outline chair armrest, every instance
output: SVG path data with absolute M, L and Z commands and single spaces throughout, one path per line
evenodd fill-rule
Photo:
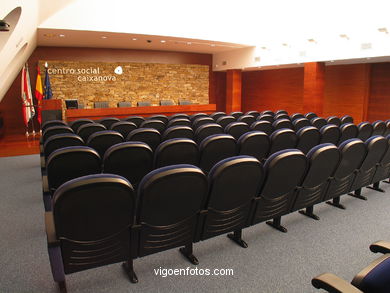
M 50 193 L 49 185 L 48 183 L 48 179 L 47 175 L 42 175 L 42 189 L 43 193 Z
M 45 222 L 46 232 L 48 247 L 52 247 L 59 246 L 60 243 L 56 236 L 54 220 L 53 213 L 49 211 L 47 212 L 45 212 Z
M 378 241 L 370 245 L 370 250 L 375 253 L 379 252 L 384 254 L 386 253 L 390 253 L 390 242 L 386 241 Z
M 333 274 L 329 273 L 324 273 L 312 279 L 312 284 L 315 288 L 319 289 L 323 289 L 331 293 L 364 293 L 346 281 Z
M 41 169 L 45 169 L 46 167 L 46 160 L 44 155 L 41 155 L 40 158 L 41 165 Z

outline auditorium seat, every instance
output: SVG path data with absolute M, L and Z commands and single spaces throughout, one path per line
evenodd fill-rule
M 327 189 L 330 178 L 334 173 L 340 161 L 341 155 L 339 150 L 335 145 L 328 143 L 320 144 L 312 148 L 307 154 L 308 164 L 308 169 L 304 177 L 302 184 L 298 187 L 295 200 L 291 212 L 303 209 L 300 213 L 314 219 L 319 220 L 318 216 L 314 214 L 314 205 L 321 202 Z
M 50 136 L 46 141 L 43 146 L 44 152 L 45 157 L 47 158 L 53 151 L 63 147 L 74 146 L 83 146 L 84 142 L 81 137 L 73 133 L 60 133 L 62 134 L 58 134 Z
M 362 187 L 369 186 L 372 181 L 374 175 L 377 167 L 379 163 L 385 154 L 387 150 L 388 146 L 388 141 L 385 137 L 379 136 L 373 136 L 366 140 L 365 143 L 367 150 L 367 154 L 364 159 L 363 162 L 357 172 L 351 187 L 350 188 L 351 195 L 360 199 L 366 200 L 366 197 L 361 195 L 361 191 Z
M 94 121 L 90 119 L 82 118 L 84 119 L 78 119 L 74 121 L 70 122 L 69 121 L 69 126 L 73 129 L 74 133 L 77 133 L 80 126 L 86 124 L 90 123 L 94 123 Z
M 229 115 L 234 117 L 236 120 L 241 116 L 243 115 L 243 112 L 239 111 L 234 111 L 236 112 L 231 112 Z
M 334 175 L 330 181 L 329 186 L 325 195 L 323 201 L 333 199 L 332 201 L 328 201 L 327 203 L 339 208 L 344 209 L 346 208 L 340 204 L 340 196 L 348 193 L 350 189 L 352 183 L 355 177 L 356 173 L 360 167 L 367 153 L 367 147 L 361 140 L 356 138 L 352 138 L 342 143 L 338 147 L 341 153 L 341 159 L 340 163 L 335 172 Z
M 242 238 L 242 230 L 248 223 L 253 200 L 257 196 L 260 185 L 263 181 L 264 173 L 262 166 L 258 160 L 252 157 L 246 156 L 236 156 L 219 161 L 211 170 L 208 176 L 210 188 L 206 202 L 205 209 L 200 219 L 201 223 L 198 225 L 200 232 L 200 240 L 205 240 L 215 236 L 232 232 L 228 237 L 244 248 L 248 246 Z
M 199 144 L 206 138 L 212 135 L 217 134 L 223 134 L 224 132 L 223 128 L 218 124 L 216 123 L 208 123 L 210 124 L 205 124 L 196 129 L 194 136 L 197 143 Z
M 119 175 L 129 180 L 135 189 L 139 186 L 138 185 L 144 176 L 152 170 L 153 166 L 153 151 L 146 143 L 137 141 L 133 141 L 129 142 L 125 142 L 114 145 L 106 150 L 103 160 L 103 173 L 110 173 Z
M 387 150 L 377 166 L 376 170 L 372 179 L 371 182 L 373 185 L 372 189 L 379 191 L 384 192 L 383 190 L 379 188 L 380 184 L 380 181 L 383 180 L 388 179 L 390 176 L 390 134 L 386 137 L 388 145 Z M 388 180 L 387 183 L 389 183 Z
M 107 128 L 105 129 L 110 129 L 112 124 L 117 123 L 115 122 L 120 122 L 120 119 L 113 117 L 106 117 L 108 118 L 103 118 L 98 121 L 97 122 L 105 126 Z
M 313 126 L 307 126 L 302 128 L 296 133 L 298 138 L 298 142 L 297 143 L 296 148 L 300 150 L 305 154 L 307 154 L 312 148 L 320 143 L 321 135 L 320 131 L 315 127 Z
M 386 136 L 390 134 L 390 120 L 387 120 L 385 121 L 386 129 L 384 133 L 383 136 Z
M 340 117 L 341 123 L 342 124 L 348 123 L 352 123 L 354 122 L 352 117 L 348 115 L 343 115 L 345 116 Z
M 320 129 L 321 137 L 320 143 L 331 143 L 335 145 L 337 145 L 339 141 L 341 136 L 341 132 L 340 128 L 336 125 L 332 124 L 329 124 L 325 125 Z
M 273 116 L 273 117 L 275 121 L 281 119 L 285 119 L 290 120 L 290 118 L 288 114 L 281 113 L 279 114 L 275 114 L 275 116 Z
M 216 122 L 220 125 L 221 125 L 221 126 L 224 130 L 225 128 L 228 124 L 236 121 L 236 120 L 233 116 L 227 115 L 228 116 L 223 116 L 218 118 Z
M 168 123 L 167 124 L 167 128 L 175 126 L 186 126 L 191 127 L 192 125 L 191 121 L 187 118 L 173 118 L 175 119 L 170 119 Z
M 274 116 L 273 116 L 269 114 L 262 114 L 256 118 L 258 119 L 256 120 L 261 121 L 267 121 L 271 123 L 273 123 L 275 121 Z
M 284 119 L 284 118 L 282 119 L 278 119 L 274 121 L 272 125 L 275 130 L 286 128 L 289 129 L 294 129 L 293 125 L 289 119 Z
M 65 183 L 55 193 L 53 199 L 53 212 L 45 212 L 45 221 L 48 252 L 53 279 L 59 286 L 61 292 L 66 292 L 65 275 L 111 264 L 126 261 L 128 266 L 132 267 L 132 258 L 130 254 L 132 240 L 130 230 L 134 222 L 136 199 L 133 188 L 129 182 L 120 176 L 109 174 L 84 176 Z M 134 275 L 131 282 L 136 282 L 136 276 Z
M 161 135 L 159 131 L 153 128 L 140 128 L 134 130 L 130 132 L 126 139 L 126 141 L 138 141 L 143 142 L 150 146 L 152 150 L 155 150 L 158 145 L 161 141 Z
M 383 135 L 385 132 L 387 128 L 385 122 L 381 121 L 382 120 L 378 120 L 372 123 L 373 127 L 373 131 L 372 136 L 377 135 Z
M 285 128 L 283 129 L 276 130 L 271 134 L 270 139 L 271 145 L 269 155 L 284 149 L 288 149 L 295 148 L 298 142 L 298 137 L 294 131 L 290 129 Z
M 98 152 L 101 157 L 103 157 L 106 150 L 113 145 L 120 143 L 124 141 L 123 137 L 119 132 L 111 130 L 102 130 L 104 131 L 99 131 L 94 133 L 89 136 L 87 143 L 88 146 L 94 149 Z
M 160 106 L 169 106 L 174 105 L 174 102 L 171 100 L 160 100 Z
M 292 123 L 293 123 L 293 130 L 294 128 L 296 132 L 297 131 L 304 127 L 311 126 L 312 126 L 312 125 L 308 119 L 304 118 L 299 118 L 295 119 Z
M 84 124 L 79 127 L 77 133 L 84 141 L 85 142 L 87 142 L 90 135 L 96 132 L 100 131 L 107 130 L 105 126 L 101 124 L 97 123 L 87 123 L 89 124 Z
M 314 117 L 318 117 L 316 116 L 318 115 L 312 112 L 309 112 L 304 115 L 306 119 L 307 118 L 310 122 L 312 120 L 310 119 L 316 118 Z
M 107 101 L 96 101 L 98 102 L 94 102 L 94 108 L 109 108 L 109 102 Z
M 285 110 L 279 109 L 281 110 L 277 110 L 274 114 L 275 115 L 283 114 L 288 115 L 288 112 Z M 273 114 L 271 110 L 269 114 Z
M 237 140 L 245 133 L 250 131 L 250 129 L 247 123 L 243 122 L 231 122 L 226 126 L 224 130 L 225 132 L 226 133 L 231 135 Z
M 255 122 L 250 126 L 251 130 L 261 131 L 266 133 L 266 134 L 270 136 L 274 130 L 274 129 L 271 122 L 263 120 L 260 120 Z
M 141 124 L 139 128 L 151 128 L 155 129 L 161 133 L 161 135 L 164 131 L 166 127 L 165 123 L 160 120 L 156 120 L 152 119 L 150 120 L 146 120 L 143 122 Z
M 361 139 L 362 141 L 366 141 L 368 138 L 372 136 L 373 131 L 373 127 L 371 123 L 367 122 L 360 122 L 362 123 L 358 124 L 358 134 L 357 138 Z
M 207 174 L 215 164 L 220 161 L 226 158 L 234 156 L 237 154 L 236 147 L 236 141 L 231 135 L 225 134 L 215 134 L 217 135 L 212 135 L 204 139 L 201 143 L 199 147 L 200 155 L 200 161 L 199 165 L 202 170 Z
M 68 126 L 64 121 L 60 120 L 51 120 L 44 122 L 41 127 L 42 132 L 43 132 L 48 128 L 54 126 Z
M 204 113 L 195 113 L 197 114 L 190 115 L 189 118 L 191 122 L 193 122 L 198 118 L 205 117 L 209 117 L 209 115 Z
M 192 129 L 193 127 L 194 131 L 200 126 L 205 125 L 203 124 L 215 123 L 214 119 L 210 117 L 200 117 L 193 120 L 192 125 Z
M 185 138 L 173 138 L 162 142 L 156 149 L 154 153 L 154 168 L 158 168 L 171 165 L 184 164 L 198 165 L 199 161 L 199 152 L 197 144 L 191 139 Z
M 123 108 L 124 107 L 132 107 L 132 103 L 129 101 L 120 101 L 122 102 L 118 102 L 117 107 Z
M 128 137 L 127 136 L 132 130 L 137 129 L 137 127 L 135 123 L 126 121 L 121 121 L 113 124 L 112 124 L 110 129 L 118 132 L 121 133 L 124 138 Z
M 178 104 L 181 105 L 191 105 L 192 103 L 192 101 L 190 100 L 179 100 Z
M 155 170 L 146 175 L 141 182 L 139 186 L 137 195 L 139 200 L 138 204 L 136 221 L 138 226 L 137 235 L 139 240 L 138 255 L 140 257 L 182 246 L 185 246 L 179 250 L 192 264 L 198 264 L 198 261 L 193 254 L 193 243 L 198 215 L 204 205 L 208 189 L 208 184 L 207 179 L 202 170 L 194 166 L 185 164 L 163 167 Z
M 137 127 L 141 127 L 140 126 L 145 120 L 146 119 L 140 116 L 130 116 L 125 118 L 122 120 L 134 123 Z
M 46 128 L 47 129 L 43 132 L 41 141 L 43 145 L 47 140 L 50 137 L 57 134 L 68 133 L 74 133 L 74 132 L 71 127 L 63 125 L 59 125 L 57 126 L 53 126 Z
M 339 126 L 341 126 L 341 121 L 339 117 L 335 116 L 331 116 L 326 119 L 328 125 L 329 124 L 333 124 Z
M 175 126 L 169 127 L 163 132 L 162 137 L 162 141 L 163 141 L 174 138 L 184 138 L 193 139 L 194 137 L 194 132 L 192 128 L 188 126 L 182 126 L 178 125 L 180 126 Z
M 168 122 L 168 117 L 165 115 L 159 114 L 155 114 L 157 115 L 153 115 L 146 118 L 147 122 L 149 120 L 157 120 L 161 121 L 166 125 Z
M 152 105 L 151 101 L 138 101 L 137 104 L 138 107 L 147 107 L 152 106 Z
M 226 116 L 226 113 L 224 112 L 215 112 L 211 114 L 210 113 L 210 117 L 214 119 L 215 123 L 216 122 L 218 118 L 225 116 Z
M 240 116 L 237 120 L 237 122 L 243 122 L 247 124 L 249 127 L 254 121 L 255 123 L 256 119 L 255 117 L 251 115 L 245 115 L 247 114 Z
M 247 111 L 247 112 L 243 114 L 245 115 L 250 115 L 254 117 L 256 119 L 259 115 L 260 117 L 260 113 L 258 111 L 252 110 L 251 111 Z
M 189 120 L 189 115 L 184 113 L 177 113 L 175 114 L 174 114 L 168 117 L 168 120 L 172 120 L 178 118 L 182 119 L 186 119 Z
M 310 121 L 313 126 L 319 129 L 320 129 L 324 126 L 328 124 L 326 120 L 327 119 L 325 119 L 321 117 L 316 117 L 310 120 Z
M 243 155 L 253 156 L 261 162 L 266 158 L 270 149 L 270 141 L 269 136 L 265 133 L 261 131 L 249 131 L 241 136 L 237 142 L 238 154 Z
M 290 119 L 292 122 L 298 119 L 305 118 L 305 116 L 303 114 L 299 113 L 295 113 L 291 115 L 290 118 Z
M 276 115 L 277 113 L 272 112 L 274 111 L 269 110 L 265 110 L 261 112 L 260 115 L 269 114 L 272 116 Z M 283 114 L 287 114 L 287 112 L 283 110 L 279 110 L 282 111 L 285 113 Z
M 340 126 L 341 135 L 339 140 L 338 143 L 339 144 L 347 140 L 352 138 L 356 138 L 358 135 L 358 131 L 359 133 L 358 127 L 352 123 L 345 123 Z
M 268 220 L 273 219 L 273 221 L 266 222 L 276 229 L 283 232 L 287 232 L 287 229 L 281 225 L 281 216 L 289 213 L 293 204 L 295 194 L 297 187 L 301 185 L 307 166 L 307 158 L 302 152 L 296 149 L 286 149 L 275 153 L 268 158 L 264 164 L 265 176 L 264 175 L 265 180 L 259 193 L 259 196 L 255 198 L 255 207 L 252 222 L 251 220 L 252 225 Z

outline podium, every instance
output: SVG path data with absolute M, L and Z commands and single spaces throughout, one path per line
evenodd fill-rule
M 55 120 L 62 120 L 62 100 L 60 99 L 50 99 L 48 100 L 43 100 L 41 101 L 42 119 L 42 124 L 46 122 L 46 121 Z

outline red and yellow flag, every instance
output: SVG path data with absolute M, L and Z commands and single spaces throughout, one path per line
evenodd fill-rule
M 37 119 L 39 123 L 40 125 L 42 121 L 41 112 L 41 102 L 43 98 L 43 91 L 41 75 L 39 66 L 38 65 L 37 70 L 36 87 L 35 91 L 35 95 L 37 102 Z

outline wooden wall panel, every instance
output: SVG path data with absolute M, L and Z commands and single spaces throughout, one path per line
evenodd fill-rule
M 370 97 L 368 103 L 367 120 L 372 122 L 376 120 L 385 120 L 390 119 L 390 63 L 377 63 L 371 65 L 371 76 Z
M 303 105 L 303 113 L 313 112 L 322 117 L 324 96 L 325 72 L 325 62 L 309 62 L 304 64 L 304 82 Z
M 242 71 L 240 70 L 228 70 L 226 74 L 227 74 L 226 83 L 226 113 L 229 113 L 237 111 L 241 111 L 242 89 Z
M 217 107 L 217 111 L 221 111 L 226 112 L 226 72 L 213 72 L 212 77 L 213 82 L 211 87 L 212 87 L 214 94 L 210 96 L 210 102 L 211 104 L 215 103 Z
M 367 103 L 369 93 L 370 81 L 370 64 L 354 64 L 350 65 L 343 65 L 327 66 L 325 70 L 325 91 L 323 107 L 323 116 L 326 117 L 334 115 L 336 116 L 351 115 L 354 119 L 354 123 L 359 123 L 364 120 L 365 106 Z
M 242 111 L 256 110 L 260 111 L 267 110 L 273 110 L 284 109 L 290 113 L 303 112 L 303 86 L 304 68 L 292 68 L 290 69 L 282 69 L 244 72 L 242 75 Z
M 33 92 L 35 88 L 36 72 L 37 60 L 53 60 L 76 61 L 116 62 L 134 62 L 155 63 L 178 64 L 199 64 L 212 66 L 212 54 L 204 54 L 180 52 L 155 51 L 143 50 L 110 49 L 102 48 L 78 48 L 56 47 L 38 47 L 29 58 L 28 62 L 30 70 L 30 75 Z M 21 133 L 25 133 L 22 115 L 22 105 L 20 95 L 20 76 L 18 76 L 0 103 L 0 111 L 4 117 L 5 135 Z

